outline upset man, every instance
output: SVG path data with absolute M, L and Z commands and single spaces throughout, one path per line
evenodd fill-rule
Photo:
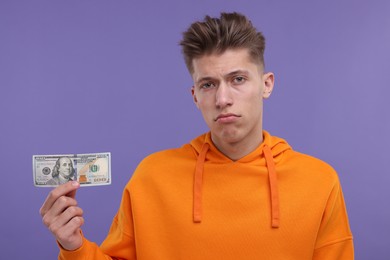
M 124 259 L 171 260 L 175 259 L 196 260 L 218 259 L 231 260 L 254 259 L 287 260 L 291 259 L 302 260 L 308 259 L 345 260 L 354 259 L 353 242 L 340 183 L 336 172 L 327 164 L 320 160 L 293 150 L 286 141 L 263 130 L 263 100 L 271 95 L 274 85 L 274 74 L 265 71 L 264 60 L 265 39 L 246 17 L 237 13 L 222 13 L 219 18 L 206 17 L 203 21 L 193 23 L 183 35 L 181 45 L 186 65 L 193 79 L 192 95 L 195 104 L 202 114 L 210 130 L 179 148 L 157 152 L 145 158 L 139 165 L 124 190 L 122 200 L 107 237 L 100 247 L 83 236 L 80 228 L 84 222 L 83 213 L 75 198 L 78 182 L 70 182 L 60 186 L 50 192 L 40 211 L 44 223 L 55 236 L 60 246 L 59 259 Z

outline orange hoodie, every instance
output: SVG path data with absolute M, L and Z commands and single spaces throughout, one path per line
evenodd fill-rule
M 311 259 L 349 260 L 354 258 L 352 237 L 340 184 L 336 173 L 329 165 L 315 158 L 296 152 L 282 139 L 270 135 L 264 130 L 264 141 L 255 151 L 234 162 L 223 154 L 213 145 L 209 133 L 201 136 L 180 148 L 163 151 L 150 155 L 141 162 L 124 191 L 121 204 L 107 237 L 100 247 L 84 238 L 82 247 L 74 251 L 60 250 L 59 259 L 112 259 L 133 259 L 162 260 L 183 259 L 187 260 L 244 259 L 300 260 Z

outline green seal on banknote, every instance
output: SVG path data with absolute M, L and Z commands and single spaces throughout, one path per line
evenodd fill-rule
M 99 165 L 94 164 L 90 166 L 90 170 L 91 172 L 95 172 L 99 171 L 99 167 L 100 169 Z

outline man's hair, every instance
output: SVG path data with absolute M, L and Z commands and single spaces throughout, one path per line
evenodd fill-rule
M 202 57 L 204 55 L 217 54 L 221 54 L 229 49 L 248 49 L 251 60 L 256 63 L 264 65 L 264 61 L 265 39 L 262 33 L 257 31 L 250 21 L 243 15 L 235 12 L 233 13 L 221 13 L 220 18 L 213 18 L 206 15 L 203 21 L 194 22 L 183 34 L 183 38 L 180 43 L 187 68 L 192 75 L 193 71 L 193 59 Z

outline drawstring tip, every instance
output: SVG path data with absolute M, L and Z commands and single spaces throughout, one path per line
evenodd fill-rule
M 280 222 L 279 224 L 279 219 L 273 219 L 272 222 L 271 226 L 273 227 L 271 228 L 279 228 Z
M 193 221 L 195 223 L 201 223 L 201 216 L 194 216 Z

